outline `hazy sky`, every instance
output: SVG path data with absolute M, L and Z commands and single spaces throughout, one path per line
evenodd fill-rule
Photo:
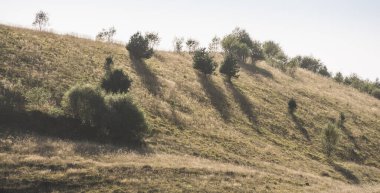
M 302 55 L 312 55 L 320 59 L 327 65 L 328 69 L 334 72 L 340 71 L 344 74 L 356 73 L 363 78 L 368 78 L 373 80 L 380 75 L 380 1 L 376 0 L 255 0 L 142 0 L 135 1 L 125 0 L 11 0 L 0 0 L 0 23 L 32 27 L 34 15 L 38 10 L 47 11 L 50 17 L 50 28 L 61 33 L 68 33 L 73 32 L 94 37 L 103 28 L 114 26 L 117 30 L 116 39 L 125 42 L 135 31 L 157 31 L 162 39 L 160 49 L 172 49 L 172 41 L 175 36 L 187 38 L 191 37 L 200 41 L 203 46 L 207 46 L 212 37 L 216 35 L 222 37 L 238 26 L 247 30 L 253 38 L 261 41 L 272 40 L 279 42 L 289 56 Z

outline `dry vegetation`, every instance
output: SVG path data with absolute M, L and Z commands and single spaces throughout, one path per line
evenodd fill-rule
M 150 59 L 142 63 L 131 60 L 124 45 L 101 43 L 69 36 L 64 36 L 0 25 L 0 82 L 2 86 L 21 93 L 28 99 L 27 110 L 37 110 L 54 117 L 62 113 L 59 106 L 62 95 L 70 87 L 79 82 L 97 84 L 103 75 L 102 67 L 107 56 L 112 55 L 115 66 L 126 71 L 134 81 L 129 94 L 143 110 L 149 125 L 149 134 L 146 138 L 146 148 L 135 149 L 68 138 L 62 139 L 58 137 L 34 132 L 32 126 L 19 128 L 13 124 L 0 124 L 0 191 L 32 192 L 39 191 L 107 191 L 186 192 L 355 192 L 380 192 L 380 101 L 356 90 L 299 68 L 294 78 L 261 62 L 255 65 L 243 63 L 239 78 L 229 83 L 219 74 L 208 79 L 193 70 L 191 55 L 168 52 L 158 52 Z M 322 152 L 321 131 L 333 120 L 338 118 L 340 111 L 346 114 L 345 127 L 339 130 L 341 137 L 334 163 L 328 162 Z M 292 96 L 296 99 L 299 107 L 294 116 L 288 115 L 287 102 Z M 220 64 L 222 57 L 217 54 L 216 58 Z

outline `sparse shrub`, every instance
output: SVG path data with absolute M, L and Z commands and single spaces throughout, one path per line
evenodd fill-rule
M 207 53 L 205 48 L 201 48 L 201 49 L 196 50 L 193 57 L 193 68 L 197 69 L 198 70 L 207 75 L 212 74 L 215 70 L 217 66 L 217 65 L 213 60 L 213 58 L 208 52 Z
M 132 81 L 127 74 L 125 74 L 121 69 L 118 69 L 114 70 L 103 78 L 101 83 L 101 87 L 107 92 L 117 93 L 128 92 L 129 87 L 130 88 Z
M 141 112 L 128 96 L 124 95 L 112 95 L 105 98 L 107 108 L 107 112 L 103 118 L 103 122 L 105 126 L 108 131 L 111 138 L 116 141 L 121 142 L 138 143 L 143 136 L 146 131 L 147 127 L 143 113 Z
M 174 51 L 178 53 L 181 53 L 182 51 L 184 40 L 183 36 L 182 38 L 179 38 L 175 37 L 173 41 Z
M 199 42 L 193 39 L 189 39 L 186 41 L 186 45 L 188 48 L 189 53 L 193 53 L 198 47 L 199 46 Z
M 293 114 L 297 108 L 297 104 L 295 99 L 293 98 L 291 98 L 288 102 L 288 109 L 289 113 Z
M 279 59 L 284 58 L 285 54 L 279 44 L 273 41 L 266 41 L 265 43 L 264 41 L 262 48 L 263 46 L 263 51 L 267 59 L 274 59 L 272 58 Z
M 96 39 L 96 40 L 101 41 L 113 42 L 112 41 L 113 37 L 116 33 L 116 29 L 114 27 L 110 27 L 110 28 L 106 30 L 107 29 L 102 29 L 102 31 L 97 34 Z
M 40 11 L 36 13 L 34 22 L 33 23 L 34 26 L 38 26 L 38 27 L 41 32 L 43 28 L 48 25 L 49 18 L 47 13 L 43 11 Z
M 335 81 L 339 83 L 343 83 L 344 79 L 344 78 L 341 72 L 340 72 L 336 73 L 336 74 L 334 78 Z
M 262 60 L 266 59 L 265 58 L 265 57 L 262 47 L 261 43 L 258 41 L 253 41 L 252 44 L 251 51 L 251 55 L 252 63 L 255 63 L 255 61 Z
M 138 59 L 143 59 L 143 58 L 147 59 L 151 57 L 153 54 L 153 48 L 150 48 L 149 41 L 147 38 L 140 34 L 142 33 L 138 32 L 131 36 L 131 37 L 127 45 L 126 44 L 126 48 L 130 53 L 131 55 Z
M 341 128 L 342 126 L 343 128 L 344 124 L 346 118 L 344 113 L 342 112 L 340 112 L 338 124 Z
M 211 53 L 214 53 L 219 51 L 219 49 L 221 41 L 219 37 L 215 36 L 214 37 L 211 41 L 209 45 L 209 48 L 208 48 Z
M 373 90 L 372 93 L 372 94 L 375 98 L 380 99 L 380 88 L 377 88 Z
M 83 123 L 88 124 L 92 126 L 100 126 L 101 122 L 101 119 L 105 112 L 105 105 L 103 96 L 102 92 L 98 89 L 90 85 L 76 85 L 66 92 L 64 96 L 62 101 L 62 105 L 64 109 L 67 113 L 75 118 L 80 119 Z
M 112 71 L 113 59 L 111 56 L 108 56 L 106 59 L 105 63 L 104 64 L 103 68 L 105 71 L 106 76 L 108 76 L 111 72 Z
M 324 151 L 328 158 L 330 159 L 332 155 L 336 149 L 336 146 L 338 142 L 339 138 L 339 134 L 335 126 L 335 125 L 330 123 L 327 128 L 323 131 L 323 141 L 322 139 Z
M 147 38 L 149 42 L 149 47 L 153 49 L 155 47 L 159 45 L 160 41 L 160 36 L 159 38 L 158 33 L 150 32 L 146 32 L 145 36 L 146 40 Z
M 225 57 L 223 62 L 220 68 L 220 73 L 225 74 L 227 77 L 229 81 L 230 81 L 232 77 L 238 78 L 239 66 L 237 64 L 237 60 L 235 58 L 232 54 L 227 54 Z

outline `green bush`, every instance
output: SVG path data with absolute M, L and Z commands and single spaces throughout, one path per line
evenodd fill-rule
M 293 114 L 297 108 L 297 104 L 294 98 L 291 98 L 288 102 L 288 109 L 291 114 Z
M 103 78 L 101 82 L 101 87 L 107 92 L 117 93 L 128 92 L 129 89 L 131 85 L 132 81 L 127 74 L 125 74 L 121 69 L 118 69 L 114 70 Z
M 138 32 L 131 36 L 131 37 L 127 45 L 126 44 L 126 48 L 130 53 L 130 54 L 138 59 L 146 58 L 147 59 L 153 56 L 153 48 L 150 47 L 150 43 L 149 39 L 145 37 L 139 32 Z
M 92 126 L 101 126 L 101 119 L 104 114 L 106 109 L 105 106 L 103 94 L 100 90 L 90 85 L 78 85 L 73 87 L 65 93 L 62 101 L 62 105 L 65 111 L 69 114 L 75 118 L 80 119 L 83 123 L 88 124 Z
M 146 131 L 147 127 L 143 113 L 137 107 L 128 96 L 124 95 L 110 95 L 105 98 L 107 108 L 107 112 L 104 116 L 103 121 L 104 125 L 108 131 L 111 138 L 116 141 L 123 142 L 131 142 L 135 143 L 140 141 Z
M 336 75 L 334 76 L 334 80 L 339 83 L 343 83 L 344 79 L 344 78 L 341 72 L 340 72 L 336 73 Z
M 220 73 L 225 74 L 227 76 L 228 80 L 231 80 L 232 77 L 238 78 L 239 66 L 237 64 L 237 60 L 235 58 L 232 54 L 227 54 L 225 57 L 223 62 L 220 68 Z
M 329 159 L 332 154 L 333 154 L 336 149 L 336 146 L 338 142 L 339 138 L 339 134 L 334 124 L 328 124 L 328 126 L 323 132 L 323 141 L 322 139 L 324 151 L 328 157 Z
M 372 91 L 372 95 L 378 99 L 380 99 L 380 88 L 377 88 Z
M 215 70 L 217 66 L 217 65 L 213 60 L 213 58 L 208 52 L 207 53 L 205 48 L 200 48 L 202 49 L 199 49 L 194 52 L 193 61 L 193 68 L 197 69 L 198 70 L 207 75 L 210 74 L 212 74 Z

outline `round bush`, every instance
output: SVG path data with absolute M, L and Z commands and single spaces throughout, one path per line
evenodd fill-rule
M 101 87 L 108 92 L 117 93 L 128 92 L 129 89 L 131 85 L 132 81 L 129 77 L 129 76 L 125 74 L 122 70 L 118 69 L 116 70 L 114 70 L 104 78 L 103 79 L 101 83 Z
M 123 142 L 136 143 L 140 142 L 145 132 L 147 127 L 143 113 L 139 110 L 137 106 L 132 102 L 130 98 L 125 95 L 112 95 L 106 97 L 107 111 L 103 121 L 106 128 L 109 132 L 111 138 L 116 141 Z
M 102 92 L 98 89 L 90 85 L 77 85 L 68 90 L 65 94 L 63 98 L 62 105 L 67 113 L 68 113 L 74 117 L 80 119 L 83 123 L 88 124 L 92 126 L 100 126 L 101 122 L 100 121 L 102 116 L 105 112 L 106 108 L 105 107 L 104 98 Z
M 293 114 L 297 108 L 297 104 L 294 98 L 291 98 L 288 103 L 288 109 L 291 114 Z
M 212 57 L 206 50 L 205 48 L 201 48 L 201 49 L 196 50 L 193 57 L 193 68 L 198 70 L 207 75 L 210 74 L 212 74 L 215 70 L 217 66 Z
M 127 45 L 126 44 L 126 48 L 130 53 L 132 55 L 138 59 L 146 58 L 146 59 L 150 58 L 153 54 L 153 49 L 149 47 L 149 39 L 145 37 L 139 32 L 138 32 L 131 36 L 131 37 Z

